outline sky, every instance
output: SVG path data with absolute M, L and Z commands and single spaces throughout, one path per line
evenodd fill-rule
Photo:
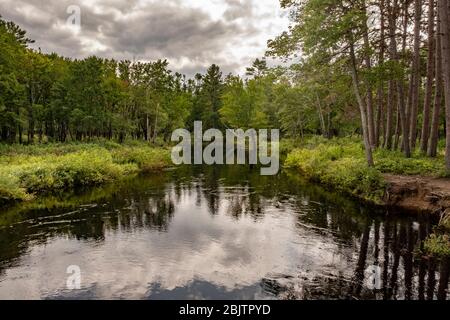
M 0 0 L 0 15 L 6 20 L 12 20 L 28 32 L 28 36 L 36 42 L 33 47 L 47 53 L 55 52 L 61 55 L 74 58 L 82 58 L 92 55 L 108 58 L 147 61 L 166 59 L 170 62 L 170 69 L 191 76 L 198 72 L 203 73 L 213 63 L 218 64 L 225 75 L 230 72 L 244 74 L 246 69 L 255 59 L 263 56 L 267 47 L 267 41 L 288 28 L 289 22 L 287 13 L 281 9 L 278 0 L 110 0 Z M 79 21 L 75 15 L 77 6 L 80 10 Z

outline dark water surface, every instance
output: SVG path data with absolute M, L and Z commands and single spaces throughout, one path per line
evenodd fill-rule
M 295 174 L 283 173 L 276 177 L 261 177 L 257 169 L 234 167 L 187 167 L 163 173 L 130 179 L 120 183 L 84 192 L 61 199 L 57 197 L 48 198 L 0 211 L 0 299 L 112 299 L 355 299 L 446 299 L 449 280 L 449 265 L 447 261 L 436 261 L 420 254 L 421 242 L 432 230 L 434 224 L 425 216 L 412 217 L 361 206 L 356 202 L 326 191 L 319 187 L 305 182 Z M 67 266 L 78 265 L 81 270 L 81 290 L 67 290 Z

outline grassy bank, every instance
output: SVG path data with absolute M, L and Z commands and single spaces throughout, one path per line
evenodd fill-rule
M 284 150 L 291 149 L 286 158 L 285 165 L 300 171 L 305 176 L 311 180 L 319 182 L 332 188 L 368 201 L 382 204 L 387 185 L 382 174 L 409 175 L 416 175 L 436 177 L 450 177 L 449 173 L 445 169 L 444 155 L 440 154 L 437 158 L 431 159 L 418 153 L 414 154 L 410 159 L 405 158 L 402 153 L 394 151 L 378 150 L 374 152 L 375 168 L 368 168 L 362 143 L 359 138 L 346 138 L 327 140 L 320 137 L 316 137 L 298 141 L 283 141 Z M 450 258 L 450 214 L 443 216 L 441 221 L 429 238 L 424 241 L 423 252 L 439 258 Z
M 169 165 L 170 161 L 170 154 L 167 149 L 151 147 L 147 144 L 139 142 L 128 143 L 122 145 L 111 142 L 99 142 L 80 144 L 75 143 L 63 144 L 52 144 L 25 146 L 15 145 L 0 145 L 0 204 L 15 201 L 26 201 L 32 199 L 37 195 L 45 193 L 52 193 L 78 187 L 104 184 L 141 171 L 159 169 Z
M 404 175 L 418 175 L 442 177 L 449 175 L 445 170 L 443 155 L 439 155 L 436 159 L 431 159 L 416 153 L 409 159 L 405 158 L 401 152 L 382 150 L 374 151 L 375 168 L 368 168 L 364 153 L 364 148 L 359 138 L 344 138 L 327 140 L 320 137 L 314 137 L 295 143 L 284 143 L 296 147 L 288 155 L 284 165 L 288 167 L 299 169 L 307 178 L 329 186 L 335 189 L 372 202 L 380 203 L 385 192 L 386 184 L 383 177 L 384 173 Z

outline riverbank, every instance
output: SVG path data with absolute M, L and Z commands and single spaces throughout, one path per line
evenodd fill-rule
M 339 191 L 378 205 L 397 206 L 409 210 L 441 213 L 450 208 L 450 174 L 445 170 L 443 153 L 436 158 L 429 158 L 416 153 L 409 159 L 405 158 L 401 153 L 396 151 L 378 150 L 374 152 L 375 168 L 368 168 L 364 155 L 364 147 L 358 138 L 346 138 L 327 140 L 320 137 L 314 137 L 297 143 L 290 143 L 291 149 L 286 158 L 285 166 L 297 169 L 310 180 L 315 181 Z
M 327 140 L 319 137 L 315 137 L 299 142 L 284 142 L 283 150 L 292 149 L 287 154 L 285 166 L 298 170 L 307 178 L 338 191 L 368 202 L 383 206 L 395 207 L 406 210 L 438 215 L 440 219 L 439 225 L 434 229 L 434 233 L 424 241 L 423 250 L 433 256 L 449 258 L 450 254 L 450 175 L 445 169 L 443 153 L 433 159 L 422 156 L 416 152 L 411 159 L 404 158 L 402 154 L 398 152 L 383 150 L 374 151 L 375 168 L 368 168 L 364 155 L 364 150 L 360 140 L 349 138 Z
M 18 145 L 0 145 L 0 205 L 17 201 L 28 201 L 39 195 L 59 192 L 79 187 L 100 185 L 114 181 L 143 171 L 158 170 L 170 165 L 170 154 L 169 149 L 154 147 L 142 142 L 134 142 L 119 144 L 113 142 L 101 141 L 102 142 L 32 145 L 28 146 Z

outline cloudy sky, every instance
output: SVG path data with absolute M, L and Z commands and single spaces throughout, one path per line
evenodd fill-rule
M 198 72 L 202 72 L 213 63 L 219 64 L 225 73 L 233 72 L 242 74 L 247 66 L 256 58 L 263 56 L 266 48 L 267 40 L 287 29 L 288 21 L 287 14 L 280 9 L 279 0 L 94 0 L 0 0 L 0 15 L 7 20 L 12 20 L 28 31 L 29 36 L 36 41 L 35 48 L 40 48 L 44 52 L 56 52 L 62 55 L 77 58 L 82 58 L 93 54 L 109 58 L 150 61 L 166 57 L 170 61 L 172 70 L 181 72 L 190 76 Z M 80 28 L 73 24 L 76 20 L 71 18 L 73 5 L 80 8 Z

